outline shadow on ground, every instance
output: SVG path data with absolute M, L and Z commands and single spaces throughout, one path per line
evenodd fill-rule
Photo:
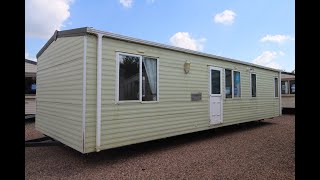
M 103 162 L 114 163 L 118 161 L 132 157 L 139 156 L 146 154 L 155 153 L 163 151 L 167 149 L 171 149 L 190 144 L 191 145 L 192 143 L 204 141 L 210 138 L 217 138 L 226 135 L 230 135 L 234 133 L 238 133 L 242 131 L 246 131 L 266 126 L 273 125 L 274 123 L 262 121 L 252 121 L 254 122 L 249 122 L 227 126 L 218 128 L 186 134 L 170 137 L 162 139 L 145 142 L 126 146 L 105 150 L 98 152 L 94 152 L 86 154 L 82 154 L 71 148 L 66 146 L 62 147 L 72 156 L 77 156 L 87 163 L 92 163 Z
M 28 124 L 35 123 L 35 118 L 27 118 L 29 119 L 25 119 L 25 124 Z
M 295 108 L 283 108 L 282 110 L 282 114 L 287 115 L 294 115 L 295 113 Z

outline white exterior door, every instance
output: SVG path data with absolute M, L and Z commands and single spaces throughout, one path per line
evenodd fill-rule
M 223 122 L 223 114 L 222 95 L 222 68 L 213 67 L 209 67 L 209 90 L 210 106 L 209 104 L 210 112 L 210 124 L 218 124 Z

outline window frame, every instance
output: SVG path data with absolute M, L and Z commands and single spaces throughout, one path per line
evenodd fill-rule
M 141 103 L 155 103 L 159 102 L 159 58 L 151 56 L 142 56 L 141 62 L 142 64 L 143 58 L 143 57 L 156 59 L 157 63 L 157 100 L 155 101 L 142 101 L 142 84 L 141 87 Z M 142 65 L 141 67 L 141 85 L 142 83 Z
M 275 76 L 273 79 L 274 81 L 274 98 L 279 98 L 279 78 Z M 276 90 L 275 92 L 276 88 L 276 84 L 275 81 L 277 78 L 278 89 L 277 87 L 278 95 L 277 97 L 276 95 Z M 280 85 L 281 87 L 281 82 Z M 281 92 L 280 91 L 280 93 L 281 93 Z
M 284 79 L 286 80 L 281 80 L 281 82 L 283 82 L 287 83 L 286 89 L 288 93 L 282 93 L 282 83 L 281 86 L 281 95 L 285 96 L 294 95 L 296 94 L 294 92 L 293 94 L 289 91 L 291 90 L 290 81 L 295 81 L 295 79 Z
M 223 68 L 216 66 L 208 66 L 209 68 L 209 96 L 221 96 L 222 99 L 223 97 L 223 83 L 222 85 L 223 81 L 222 82 L 223 78 Z M 212 70 L 219 71 L 220 71 L 220 93 L 218 94 L 213 94 L 212 91 Z
M 233 82 L 233 70 L 231 69 L 225 68 L 224 71 L 224 98 L 227 99 L 233 99 L 234 98 L 233 95 L 233 85 L 234 87 Z M 231 97 L 230 98 L 226 96 L 226 70 L 230 70 L 231 72 Z
M 295 79 L 290 79 L 292 80 L 288 80 L 288 93 L 292 95 L 295 95 L 295 92 L 293 93 L 292 94 L 291 81 L 294 81 L 294 85 L 295 83 Z
M 116 70 L 115 95 L 115 104 L 128 103 L 158 103 L 159 101 L 159 58 L 150 56 L 145 56 L 137 54 L 128 53 L 124 52 L 116 52 Z M 119 74 L 120 70 L 120 64 L 119 66 L 120 60 L 120 55 L 131 56 L 140 58 L 139 59 L 139 99 L 137 100 L 119 100 L 119 82 L 120 78 Z M 157 63 L 157 100 L 155 101 L 143 101 L 142 98 L 142 69 L 143 57 L 146 57 L 156 59 Z
M 239 70 L 235 70 L 227 68 L 224 68 L 224 99 L 241 99 L 242 95 L 242 89 L 241 76 L 241 72 Z M 239 72 L 240 76 L 240 97 L 235 97 L 234 94 L 234 72 Z M 226 70 L 230 70 L 231 72 L 231 87 L 232 85 L 231 92 L 232 90 L 231 94 L 232 96 L 231 98 L 227 98 L 226 95 L 225 90 L 226 92 L 226 77 L 225 79 L 226 74 Z
M 233 85 L 232 98 L 235 99 L 241 99 L 242 95 L 242 89 L 241 76 L 241 72 L 236 70 L 232 70 L 232 87 Z M 239 72 L 240 80 L 240 97 L 234 97 L 234 72 Z
M 37 85 L 37 79 L 35 74 L 33 75 L 30 76 L 30 75 L 25 76 L 25 78 L 24 82 L 25 80 L 25 84 L 27 80 L 26 81 L 27 78 L 31 78 L 33 80 L 34 77 L 34 84 Z M 37 86 L 34 92 L 35 93 L 26 93 L 25 91 L 25 96 L 36 96 L 37 88 Z M 26 92 L 26 89 L 25 90 Z
M 250 78 L 249 76 L 250 80 L 250 97 L 253 98 L 257 98 L 257 74 L 252 72 L 250 72 Z M 255 81 L 256 79 L 256 84 L 255 82 L 256 85 L 256 89 L 255 87 L 256 91 L 256 96 L 253 96 L 252 91 L 252 74 L 254 74 L 256 78 Z

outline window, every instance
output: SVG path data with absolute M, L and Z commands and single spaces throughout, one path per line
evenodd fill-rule
M 234 76 L 234 87 L 233 94 L 234 92 L 234 97 L 241 97 L 241 87 L 240 76 L 240 72 L 236 71 L 232 72 L 234 73 L 233 78 Z
M 226 98 L 241 97 L 241 89 L 240 76 L 240 72 L 227 69 L 225 69 L 225 96 Z
M 295 80 L 290 80 L 290 94 L 295 94 Z
M 289 94 L 288 89 L 288 81 L 281 81 L 281 94 Z
M 251 95 L 252 97 L 256 97 L 256 74 L 251 74 L 251 82 L 250 80 L 251 84 Z
M 143 87 L 142 92 L 142 101 L 157 101 L 157 59 L 147 57 L 143 57 L 142 76 L 143 84 L 142 82 Z
M 158 60 L 155 58 L 141 56 L 122 53 L 119 53 L 117 57 L 119 65 L 118 74 L 119 75 L 118 82 L 118 101 L 158 101 Z
M 36 77 L 25 77 L 25 94 L 29 95 L 33 95 L 36 94 Z
M 281 93 L 284 94 L 295 94 L 295 80 L 284 80 L 286 81 L 281 81 Z
M 275 89 L 275 97 L 279 97 L 278 88 L 278 78 L 276 78 L 274 79 L 275 87 L 274 85 Z
M 226 68 L 225 73 L 225 94 L 226 98 L 232 98 L 232 70 L 227 70 Z
M 127 100 L 139 100 L 139 93 L 140 79 L 139 81 L 140 75 L 139 76 L 140 71 L 140 57 L 136 56 L 122 55 L 121 53 L 119 56 L 119 99 L 120 101 Z
M 218 94 L 222 93 L 220 91 L 220 71 L 218 70 L 211 70 L 211 94 Z

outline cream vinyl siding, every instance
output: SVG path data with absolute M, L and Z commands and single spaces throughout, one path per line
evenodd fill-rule
M 37 109 L 35 125 L 37 130 L 83 153 L 82 126 L 82 95 L 83 59 L 84 39 L 82 35 L 77 37 L 65 37 L 59 38 L 52 42 L 49 46 L 38 59 L 37 84 Z
M 25 96 L 25 114 L 36 114 L 36 96 Z
M 282 108 L 295 108 L 295 94 L 282 94 Z
M 102 48 L 102 92 L 101 127 L 101 149 L 105 149 L 147 141 L 202 130 L 238 123 L 273 117 L 279 115 L 279 98 L 274 98 L 274 77 L 278 76 L 279 72 L 253 67 L 254 72 L 257 76 L 257 97 L 253 98 L 251 96 L 249 71 L 247 71 L 248 65 L 239 64 L 211 58 L 194 55 L 150 46 L 127 42 L 109 38 L 103 37 Z M 159 102 L 155 103 L 148 103 L 132 102 L 116 104 L 115 99 L 116 65 L 116 52 L 121 52 L 146 56 L 156 57 L 159 61 Z M 209 125 L 209 98 L 208 94 L 209 88 L 209 79 L 208 65 L 235 70 L 241 72 L 241 98 L 231 98 L 225 99 L 223 90 L 223 123 L 219 125 Z M 96 107 L 96 67 L 97 45 L 97 37 L 92 35 L 88 35 L 87 48 L 87 82 L 86 129 L 85 152 L 90 152 L 95 151 Z M 191 101 L 191 93 L 197 93 L 202 92 L 202 101 Z M 186 60 L 191 62 L 190 74 L 185 74 L 183 67 Z M 222 77 L 222 87 L 224 87 L 224 70 Z
M 37 71 L 37 65 L 25 62 L 25 73 L 36 73 Z

